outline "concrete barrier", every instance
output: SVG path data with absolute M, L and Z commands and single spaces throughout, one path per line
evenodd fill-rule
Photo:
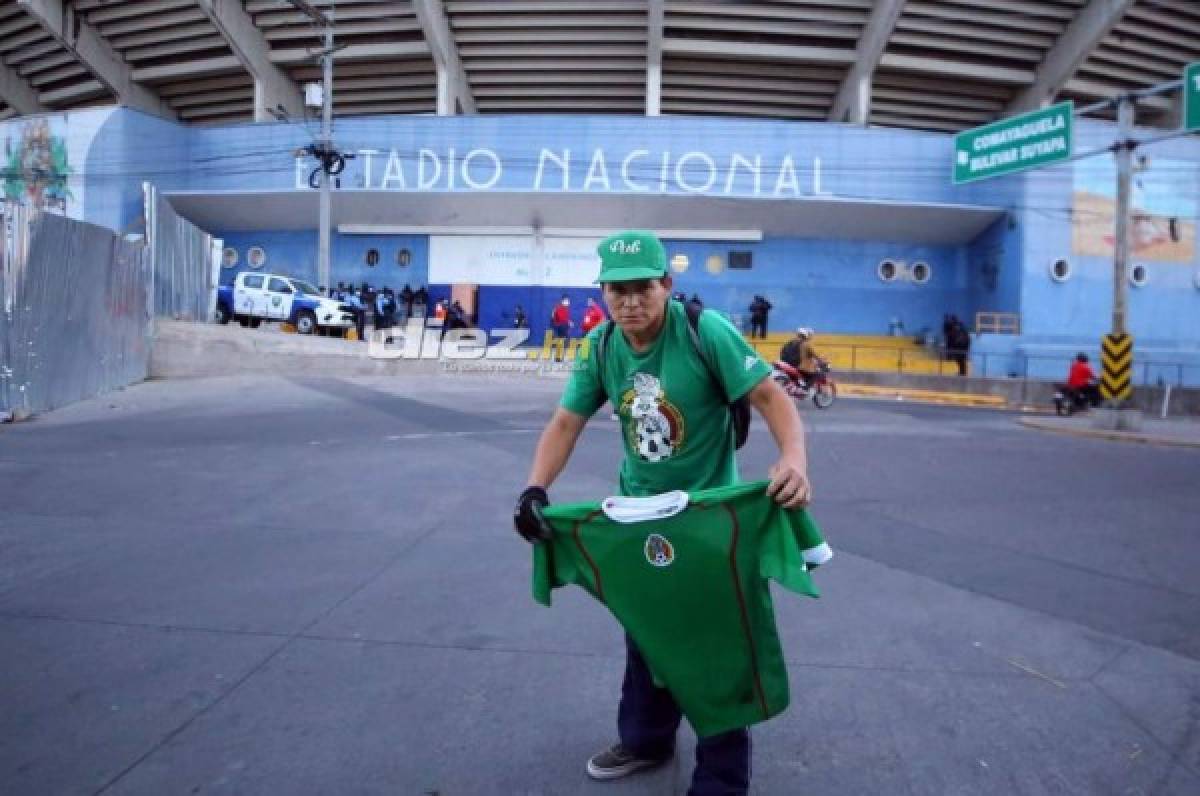
M 155 339 L 150 360 L 150 379 L 200 378 L 248 373 L 305 374 L 365 376 L 428 374 L 481 375 L 565 380 L 566 370 L 549 369 L 536 362 L 465 361 L 452 366 L 436 360 L 374 359 L 367 355 L 367 343 L 283 333 L 273 324 L 250 330 L 235 324 L 224 325 L 182 322 L 159 319 L 155 321 Z M 1052 382 L 857 371 L 833 373 L 839 384 L 912 391 L 912 400 L 921 400 L 921 393 L 953 393 L 982 399 L 957 401 L 963 405 L 1052 408 L 1055 386 Z M 1170 395 L 1169 416 L 1200 415 L 1200 388 L 1173 388 Z M 1135 388 L 1133 407 L 1152 417 L 1159 417 L 1165 392 L 1162 388 Z
M 351 376 L 390 376 L 403 377 L 444 375 L 513 378 L 538 378 L 564 380 L 568 375 L 565 367 L 529 360 L 465 360 L 454 362 L 427 359 L 373 358 L 368 355 L 368 343 L 332 338 L 285 333 L 270 323 L 253 330 L 234 324 L 195 323 L 156 319 L 154 341 L 150 359 L 149 378 L 161 380 L 216 377 L 244 374 Z
M 315 336 L 286 334 L 270 323 L 253 330 L 236 324 L 224 325 L 182 322 L 157 319 L 149 371 L 150 379 L 204 378 L 249 373 L 291 375 L 317 374 L 322 375 L 373 376 L 441 372 L 439 362 L 427 360 L 384 360 L 367 357 L 367 343 Z

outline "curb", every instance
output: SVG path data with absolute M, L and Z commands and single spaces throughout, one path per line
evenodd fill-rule
M 897 400 L 904 400 L 922 403 L 945 404 L 967 407 L 1001 409 L 1008 408 L 1008 402 L 1000 396 L 947 392 L 920 389 L 839 383 L 838 388 L 839 395 L 858 397 L 870 397 Z
M 1134 432 L 1126 432 L 1097 429 L 1075 428 L 1040 422 L 1036 419 L 1023 417 L 1017 419 L 1018 424 L 1031 429 L 1070 436 L 1164 446 L 1200 449 L 1200 440 L 1195 441 L 1170 438 Z

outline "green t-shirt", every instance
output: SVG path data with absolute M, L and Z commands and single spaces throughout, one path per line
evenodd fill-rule
M 574 413 L 588 418 L 608 400 L 612 400 L 622 426 L 625 454 L 620 468 L 619 491 L 621 495 L 644 496 L 675 490 L 696 490 L 733 484 L 738 480 L 732 425 L 725 397 L 719 393 L 690 336 L 686 310 L 681 302 L 670 300 L 662 332 L 649 349 L 635 352 L 618 328 L 611 332 L 603 364 L 590 354 L 571 375 L 559 405 Z M 729 401 L 737 400 L 772 372 L 731 323 L 715 311 L 704 311 L 699 318 L 698 333 L 707 361 L 721 382 Z M 603 324 L 589 334 L 589 354 L 595 351 L 604 328 Z
M 552 505 L 543 512 L 554 531 L 553 539 L 534 545 L 533 594 L 537 601 L 550 606 L 552 589 L 576 583 L 609 608 L 636 643 L 657 682 L 668 689 L 700 738 L 764 721 L 782 712 L 789 703 L 788 676 L 775 624 L 768 578 L 801 595 L 819 596 L 807 570 L 828 560 L 832 554 L 806 510 L 786 510 L 765 494 L 768 480 L 688 493 L 681 491 L 646 497 L 610 497 L 601 502 Z

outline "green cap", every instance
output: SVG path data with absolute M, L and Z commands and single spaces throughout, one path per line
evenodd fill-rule
M 667 274 L 667 260 L 665 248 L 652 232 L 637 230 L 627 230 L 609 236 L 600 243 L 597 250 L 601 260 L 601 272 L 595 282 L 599 283 L 661 278 Z

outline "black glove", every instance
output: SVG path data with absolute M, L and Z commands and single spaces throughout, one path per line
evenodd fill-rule
M 552 538 L 552 529 L 543 517 L 541 511 L 549 502 L 546 490 L 538 486 L 529 486 L 521 493 L 514 511 L 514 525 L 518 533 L 527 541 L 533 543 Z

